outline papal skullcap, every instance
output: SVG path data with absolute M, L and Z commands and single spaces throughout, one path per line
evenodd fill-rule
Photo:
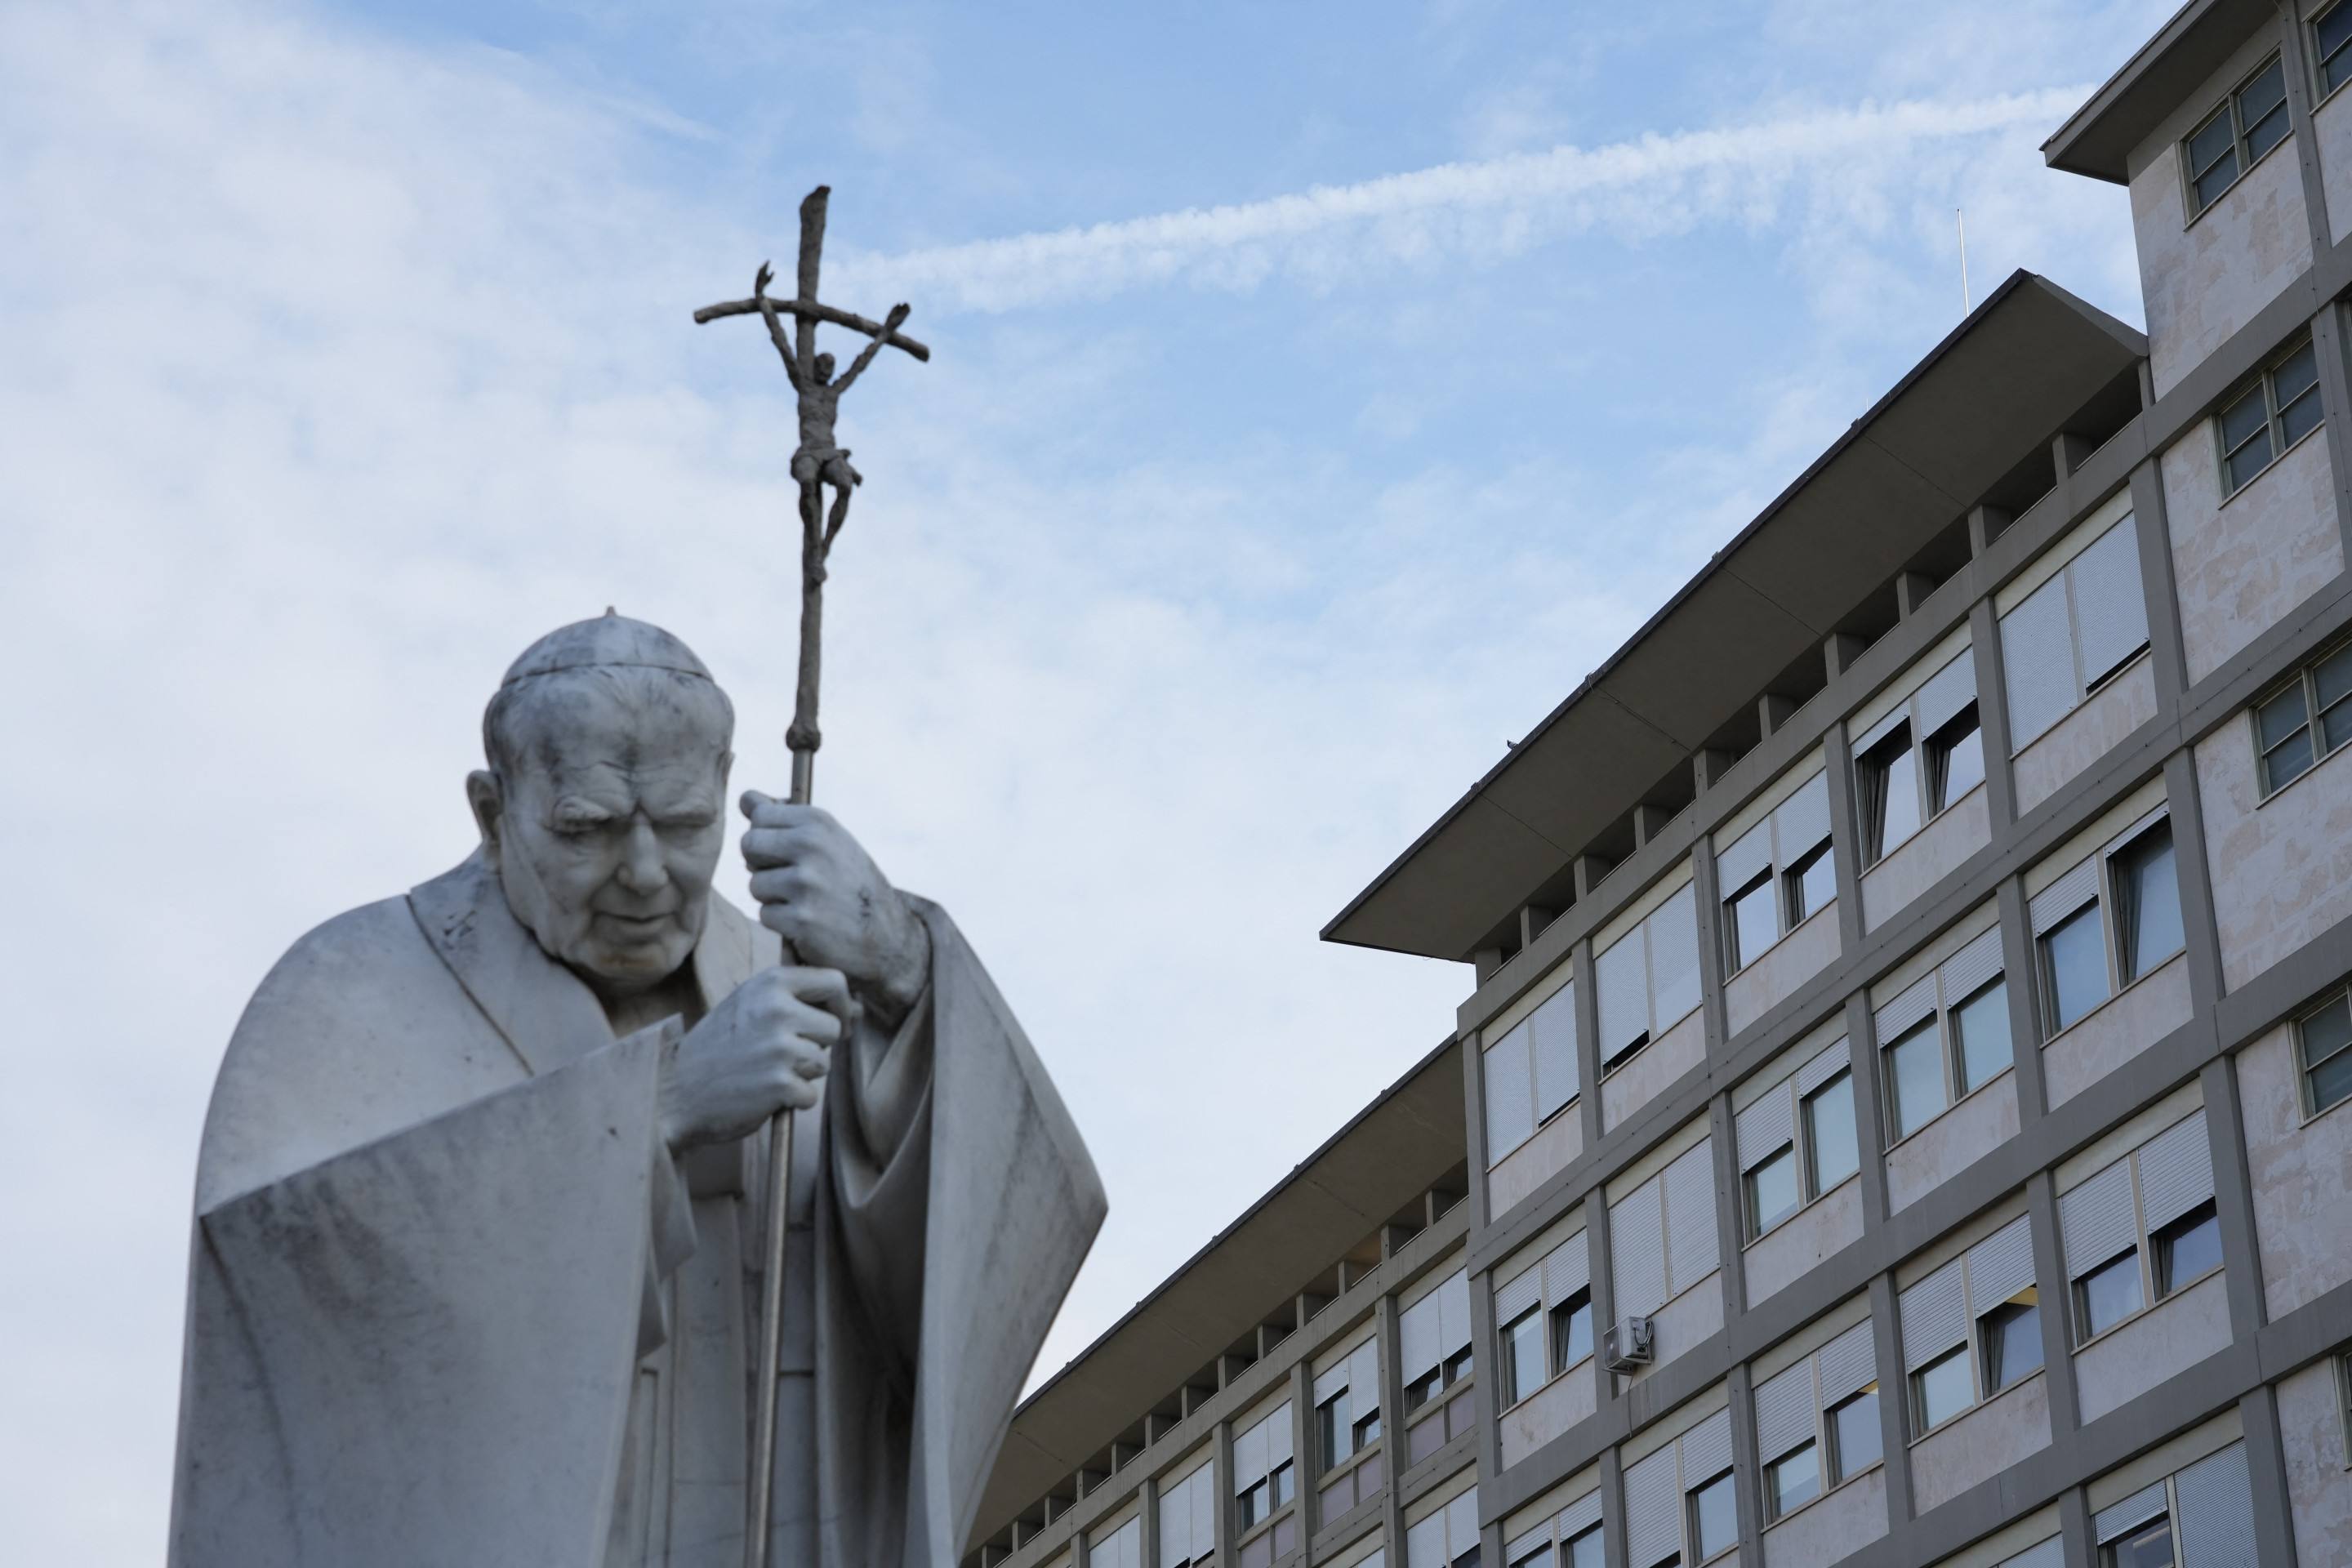
M 666 670 L 708 680 L 713 679 L 706 666 L 681 640 L 660 627 L 621 616 L 610 607 L 603 616 L 565 625 L 534 641 L 511 665 L 501 681 L 501 690 L 530 679 L 572 669 L 599 668 L 631 668 Z

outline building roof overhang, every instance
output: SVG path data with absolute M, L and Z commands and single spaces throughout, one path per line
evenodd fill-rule
M 2042 145 L 2048 166 L 2120 184 L 2128 183 L 2128 155 L 2192 94 L 2221 60 L 2261 26 L 2277 20 L 2280 13 L 2271 0 L 2189 0 L 2099 90 Z
M 1461 961 L 1673 770 L 1758 699 L 1760 684 L 1820 644 L 1847 615 L 2147 353 L 2142 334 L 2037 275 L 2014 272 L 1605 661 L 1324 928 L 1325 940 Z
M 1192 1375 L 1245 1336 L 1318 1268 L 1335 1262 L 1464 1163 L 1466 1122 L 1458 1043 L 1451 1037 L 1423 1058 L 1018 1407 L 983 1495 L 971 1539 L 983 1542 L 1096 1457 Z

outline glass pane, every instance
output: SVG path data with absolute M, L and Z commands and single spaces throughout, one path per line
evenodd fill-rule
M 1791 873 L 1792 923 L 1801 922 L 1828 906 L 1836 897 L 1834 864 L 1830 847 L 1825 844 Z
M 1803 1100 L 1803 1113 L 1813 1193 L 1818 1197 L 1854 1173 L 1860 1167 L 1855 1127 L 1851 1073 L 1842 1073 Z
M 1734 971 L 1754 961 L 1777 941 L 1780 933 L 1771 875 L 1769 870 L 1730 901 L 1732 952 L 1728 956 Z
M 1353 1448 L 1349 1391 L 1343 1390 L 1317 1409 L 1318 1444 L 1322 1468 L 1327 1469 L 1352 1456 Z
M 1883 1454 L 1883 1434 L 1880 1423 L 1877 1392 L 1874 1387 L 1839 1405 L 1831 1413 L 1831 1424 L 1835 1448 L 1836 1479 L 1842 1480 L 1879 1461 Z
M 2223 450 L 2233 453 L 2251 437 L 2263 431 L 2267 423 L 2268 416 L 2262 389 L 2256 385 L 2222 411 L 2220 416 Z
M 1547 1381 L 1546 1365 L 1545 1323 L 1540 1309 L 1531 1308 L 1504 1330 L 1506 1369 L 1505 1403 L 1515 1403 L 1535 1393 Z
M 2038 1370 L 2044 1364 L 2037 1303 L 2011 1301 L 1996 1309 L 1982 1320 L 1986 1361 L 1986 1381 L 1989 1392 L 2005 1388 Z
M 1737 1537 L 1736 1500 L 1732 1475 L 1726 1474 L 1692 1493 L 1692 1519 L 1695 1556 L 1702 1562 L 1735 1545 Z
M 2314 24 L 2318 54 L 2324 63 L 2323 79 L 2326 89 L 2330 90 L 2352 74 L 2352 58 L 2346 55 L 2346 46 L 2352 43 L 2352 5 L 2338 5 L 2332 7 Z
M 2097 1268 L 2076 1283 L 2080 1318 L 2078 1339 L 2086 1340 L 2138 1310 L 2142 1305 L 2142 1295 L 2136 1248 Z
M 1570 1543 L 1565 1550 L 1565 1568 L 1604 1568 L 1603 1534 L 1601 1527 L 1596 1526 Z
M 2327 710 L 2322 717 L 2320 726 L 2323 732 L 2322 742 L 2323 751 L 2332 752 L 2352 739 L 2352 702 L 2344 702 Z
M 1794 1151 L 1785 1147 L 1747 1173 L 1746 1184 L 1751 1238 L 1761 1235 L 1800 1206 Z
M 2220 1267 L 2222 1261 L 2218 1224 L 2213 1207 L 2210 1203 L 2166 1226 L 2157 1237 L 2158 1295 L 2163 1297 Z
M 2188 142 L 2189 167 L 2192 174 L 2200 176 L 2232 152 L 2234 142 L 2230 118 L 2226 110 L 2219 113 L 2191 134 Z M 2231 169 L 2234 173 L 2234 160 Z
M 2266 427 L 2225 459 L 2225 491 L 2233 492 L 2255 478 L 2268 466 L 2272 456 L 2269 437 Z
M 1963 1093 L 1975 1089 L 2013 1065 L 2014 1058 L 2004 979 L 1997 982 L 1961 1004 L 1953 1016 L 1954 1026 L 1958 1035 Z
M 2283 400 L 2280 417 L 2282 445 L 2291 445 L 2317 427 L 2321 422 L 2323 411 L 2319 395 L 2315 388 L 2305 390 L 2290 403 Z
M 2315 1114 L 2332 1108 L 2352 1096 L 2352 1052 L 2340 1052 L 2311 1069 L 2307 1075 L 2312 1112 Z
M 2305 1066 L 2315 1067 L 2344 1052 L 2347 1045 L 2352 1045 L 2352 997 L 2339 995 L 2326 1006 L 2305 1016 L 2298 1025 Z
M 1874 751 L 1866 760 L 1871 769 L 1872 806 L 1874 814 L 1870 841 L 1873 860 L 1906 840 L 1921 826 L 1916 752 L 1908 743 L 1907 731 Z
M 2271 373 L 2275 402 L 2282 408 L 2316 384 L 2316 362 L 2314 345 L 2307 342 L 2281 361 Z
M 2172 840 L 2168 823 L 2151 831 L 2126 850 L 2117 871 L 2128 889 L 2129 928 L 2124 932 L 2125 978 L 2129 981 L 2152 971 L 2185 945 Z
M 2176 1568 L 2168 1519 L 2160 1519 L 2132 1531 L 2129 1535 L 2107 1545 L 2105 1563 L 2115 1568 Z
M 1592 1352 L 1592 1314 L 1588 1292 L 1579 1292 L 1574 1298 L 1552 1310 L 1552 1364 L 1555 1372 L 1563 1371 L 1591 1355 Z
M 1820 1468 L 1814 1445 L 1808 1442 L 1766 1468 L 1766 1493 L 1769 1517 L 1777 1519 L 1817 1497 L 1820 1490 Z
M 2282 100 L 2257 121 L 2250 115 L 2245 139 L 2246 155 L 2249 160 L 2258 159 L 2285 137 L 2289 129 L 2288 113 Z
M 2095 902 L 2071 917 L 2040 939 L 2052 1006 L 2051 1031 L 2053 1035 L 2070 1026 L 2107 998 L 2108 985 L 2099 908 Z
M 1924 1433 L 1969 1408 L 1974 1402 L 1968 1352 L 1964 1347 L 1913 1374 L 1918 1418 L 1918 1431 Z
M 2269 66 L 2239 91 L 2240 123 L 2249 128 L 2273 110 L 2284 106 L 2285 100 L 2282 60 L 2273 59 Z
M 2304 727 L 2308 718 L 2302 682 L 2298 679 L 2296 683 L 2260 706 L 2255 716 L 2259 748 L 2266 752 Z
M 2238 175 L 2236 154 L 2233 149 L 2225 153 L 2217 164 L 2206 173 L 2198 176 L 2194 182 L 2196 205 L 2200 210 L 2209 205 L 2229 188 Z
M 2317 693 L 2319 706 L 2324 710 L 2331 707 L 2352 691 L 2352 646 L 2347 646 L 2325 658 L 2314 668 L 2314 681 Z
M 2262 758 L 2263 786 L 2266 793 L 2274 792 L 2299 776 L 2313 764 L 2314 756 L 2310 729 L 2304 727 L 2292 731 L 2286 740 Z
M 1551 1546 L 1546 1542 L 1511 1563 L 1511 1568 L 1550 1568 L 1552 1558 Z
M 1938 735 L 1936 744 L 1936 773 L 1933 807 L 1940 812 L 1964 796 L 1984 780 L 1984 768 L 1980 731 L 1973 709 Z
M 1940 1039 L 1932 1016 L 1887 1047 L 1888 1077 L 1896 1139 L 1907 1136 L 1944 1110 L 1948 1103 Z

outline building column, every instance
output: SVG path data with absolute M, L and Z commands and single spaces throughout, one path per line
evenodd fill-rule
M 1405 1539 L 1402 1508 L 1402 1480 L 1404 1451 L 1403 1406 L 1398 1306 L 1393 1295 L 1382 1294 L 1375 1309 L 1384 1455 L 1381 1516 L 1386 1563 L 1403 1568 Z
M 1823 739 L 1827 791 L 1830 810 L 1833 864 L 1838 892 L 1841 955 L 1857 950 L 1863 936 L 1861 889 L 1860 826 L 1856 815 L 1853 763 L 1846 724 L 1842 718 L 1828 724 Z
M 1605 1184 L 1597 1184 L 1588 1192 L 1584 1201 L 1585 1210 L 1589 1282 L 1593 1312 L 1594 1353 L 1590 1359 L 1590 1375 L 1595 1378 L 1595 1413 L 1617 1397 L 1613 1375 L 1606 1370 L 1600 1352 L 1606 1329 L 1616 1321 L 1612 1261 Z
M 1746 1363 L 1731 1366 L 1727 1378 L 1730 1418 L 1740 1563 L 1764 1563 L 1761 1534 L 1763 1524 L 1761 1500 L 1762 1475 L 1755 1429 L 1750 1375 Z
M 1292 1416 L 1293 1482 L 1297 1498 L 1297 1516 L 1303 1559 L 1310 1562 L 1313 1532 L 1319 1527 L 1319 1455 L 1315 1451 L 1312 1357 L 1305 1354 L 1294 1366 L 1290 1376 Z
M 1490 1165 L 1487 1158 L 1484 1122 L 1484 1050 L 1486 1030 L 1482 1027 L 1472 1036 L 1464 1037 L 1462 1053 L 1465 1113 L 1470 1235 L 1477 1236 L 1488 1226 L 1493 1217 L 1487 1191 Z
M 2261 1568 L 2300 1568 L 2292 1527 L 2291 1500 L 2273 1386 L 2263 1383 L 2241 1397 L 2239 1404 L 2248 1466 L 2257 1563 Z
M 1619 1449 L 1612 1446 L 1601 1451 L 1599 1463 L 1602 1506 L 1603 1555 L 1608 1564 L 1626 1563 L 1628 1551 L 1622 1487 L 1622 1468 Z
M 2216 1213 L 2225 1266 L 2225 1288 L 2233 1340 L 2248 1342 L 2267 1321 L 2266 1301 L 2234 1055 L 2225 1054 L 2207 1063 L 2200 1074 L 2213 1174 Z
M 2005 849 L 2014 837 L 2016 816 L 2015 786 L 2010 764 L 2011 750 L 2011 729 L 2006 706 L 2005 665 L 2000 635 L 2000 622 L 1990 595 L 1972 605 L 1969 616 L 1971 648 L 1977 684 L 1980 742 L 1984 756 L 1991 846 L 1998 851 Z
M 1747 1307 L 1742 1249 L 1744 1232 L 1741 1175 L 1730 1094 L 1727 1091 L 1711 1097 L 1708 1110 L 1716 1192 L 1716 1218 L 1718 1236 L 1719 1274 L 1726 1324 L 1738 1321 Z
M 2042 1064 L 2038 956 L 2031 925 L 2030 909 L 2020 877 L 2006 877 L 1995 892 L 2003 957 L 2004 982 L 2012 1040 L 2014 1074 L 2021 1137 L 2037 1126 L 2048 1110 Z
M 1727 1019 L 1725 1012 L 1720 891 L 1710 832 L 1697 835 L 1691 852 L 1695 897 L 1701 931 L 1698 952 L 1702 995 L 1702 1015 L 1706 1060 L 1719 1060 L 1728 1039 Z
M 1501 1355 L 1491 1287 L 1492 1270 L 1470 1273 L 1468 1282 L 1475 1366 L 1481 1371 L 1469 1395 L 1474 1402 L 1477 1479 L 1483 1495 L 1491 1497 L 1501 1468 L 1498 1417 L 1503 1405 L 1500 1384 Z
M 1844 1012 L 1856 1121 L 1856 1139 L 1864 1202 L 1864 1226 L 1865 1236 L 1883 1227 L 1891 1215 L 1885 1160 L 1887 1144 L 1878 1052 L 1865 991 L 1856 993 L 1847 998 Z
M 2188 684 L 2179 596 L 2159 461 L 2154 456 L 2134 467 L 2129 484 L 2151 654 L 2158 691 L 2158 713 L 2163 717 L 2179 713 Z
M 1908 1464 L 1908 1376 L 1904 1364 L 1895 1278 L 1891 1272 L 1874 1276 L 1869 1286 L 1870 1307 L 1880 1399 L 1882 1437 L 1890 1532 L 1906 1528 L 1914 1517 L 1914 1497 Z
M 2191 1016 L 2210 1021 L 2223 988 L 2219 932 L 2214 900 L 2211 868 L 2201 809 L 2201 790 L 2195 765 L 2193 748 L 2184 748 L 2167 758 L 2163 770 L 2171 826 L 2191 996 Z
M 2317 367 L 2340 536 L 2347 559 L 2352 561 L 2352 369 L 2347 369 L 2347 344 L 2341 307 L 2332 300 L 2322 307 L 2310 323 Z
M 1235 1562 L 1235 1542 L 1232 1423 L 1222 1419 L 1213 1425 L 1212 1445 L 1214 1465 L 1212 1478 L 1214 1506 L 1213 1513 L 1216 1563 L 1222 1568 L 1232 1568 Z
M 1600 1089 L 1601 1066 L 1594 953 L 1590 935 L 1576 941 L 1572 952 L 1579 1081 L 1579 1106 L 1582 1147 L 1580 1157 L 1590 1156 L 1603 1134 Z
M 2091 1518 L 2086 1493 L 2078 1486 L 2067 1489 L 2059 1498 L 2062 1549 L 2065 1568 L 2092 1568 L 2096 1547 L 2091 1539 Z
M 2074 1375 L 2070 1318 L 2071 1283 L 2066 1275 L 2057 1221 L 2053 1179 L 2050 1171 L 2042 1169 L 2027 1179 L 2026 1193 L 2040 1310 L 2038 1314 L 2044 1360 L 2044 1373 L 2053 1445 L 2063 1445 L 2081 1426 L 2079 1396 Z M 1969 1324 L 1971 1340 L 1975 1338 L 1975 1324 Z
M 2293 138 L 2295 143 L 2303 194 L 2314 256 L 2325 255 L 2331 244 L 2331 223 L 2319 155 L 2317 132 L 2313 121 L 2312 86 L 2315 79 L 2308 59 L 2307 37 L 2302 19 L 2301 0 L 2276 0 L 2280 21 L 2281 52 Z

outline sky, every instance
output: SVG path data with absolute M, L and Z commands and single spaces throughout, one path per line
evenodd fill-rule
M 1320 943 L 1320 926 L 1959 319 L 1958 207 L 1975 297 L 2022 266 L 2137 323 L 2140 300 L 2122 192 L 2043 168 L 2038 143 L 2162 22 L 2170 0 L 1991 0 L 1964 8 L 1812 0 L 1635 6 L 1513 0 L 1177 5 L 706 3 L 116 4 L 0 4 L 0 621 L 10 641 L 0 805 L 13 887 L 0 917 L 19 1015 L 0 1105 L 0 1537 L 24 1563 L 152 1563 L 167 1518 L 192 1173 L 208 1087 L 244 1000 L 277 955 L 319 921 L 429 878 L 467 853 L 480 708 L 510 658 L 544 629 L 614 605 L 684 636 L 737 700 L 739 783 L 782 790 L 796 596 L 788 389 L 752 322 L 690 323 L 772 257 L 789 276 L 801 195 L 833 184 L 826 293 L 871 315 L 905 298 L 933 361 L 888 356 L 847 397 L 842 432 L 867 477 L 833 563 L 820 795 L 897 880 L 952 910 L 1019 1014 L 1097 1156 L 1113 1208 L 1037 1369 L 1061 1366 L 1448 1032 L 1465 967 Z

